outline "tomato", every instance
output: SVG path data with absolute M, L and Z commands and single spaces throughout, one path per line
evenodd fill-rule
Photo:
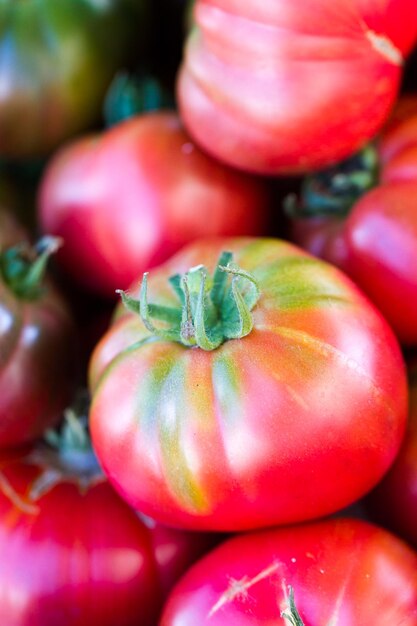
M 2 87 L 0 106 L 0 156 L 11 158 L 31 157 L 48 153 L 68 138 L 99 122 L 103 96 L 116 70 L 127 62 L 131 55 L 133 42 L 143 39 L 145 21 L 143 0 L 107 0 L 103 2 L 92 0 L 42 0 L 28 2 L 3 0 L 0 5 L 0 80 Z
M 201 152 L 185 133 L 175 112 L 159 112 L 135 117 L 114 127 L 101 135 L 82 139 L 63 149 L 52 161 L 47 169 L 40 191 L 40 220 L 44 231 L 61 237 L 66 241 L 57 258 L 68 273 L 91 291 L 114 297 L 115 288 L 126 288 L 146 270 L 164 260 L 189 241 L 205 235 L 259 234 L 264 227 L 268 197 L 263 183 L 222 166 Z
M 246 170 L 267 174 L 300 173 L 324 167 L 352 154 L 377 132 L 387 117 L 397 95 L 404 56 L 410 51 L 417 34 L 417 7 L 414 0 L 344 0 L 336 5 L 334 0 L 313 0 L 300 6 L 287 0 L 197 0 L 194 13 L 196 26 L 189 36 L 178 81 L 178 97 L 181 115 L 190 134 L 208 152 L 229 164 Z
M 413 626 L 417 625 L 417 554 L 395 537 L 382 529 L 360 520 L 344 518 L 238 536 L 229 540 L 192 567 L 176 587 L 169 599 L 160 622 L 161 626 L 223 626 L 228 623 L 237 626 L 357 626 L 367 624 Z
M 390 323 L 403 344 L 415 345 L 417 341 L 417 216 L 415 209 L 417 194 L 417 98 L 407 98 L 401 104 L 378 142 L 376 155 L 378 170 L 377 174 L 369 179 L 369 185 L 364 189 L 358 188 L 356 198 L 348 193 L 344 204 L 344 189 L 338 190 L 336 186 L 349 188 L 350 181 L 368 173 L 360 155 L 356 157 L 357 169 L 352 169 L 354 159 L 329 172 L 324 172 L 306 183 L 305 192 L 300 214 L 295 217 L 291 238 L 314 254 L 336 264 L 347 272 L 370 297 Z
M 5 247 L 16 240 L 17 232 L 9 233 L 13 241 L 7 242 L 7 234 L 2 229 L 6 221 L 0 214 L 0 424 L 0 447 L 15 445 L 31 440 L 39 436 L 47 426 L 57 420 L 64 406 L 69 402 L 75 383 L 76 360 L 75 329 L 67 307 L 63 299 L 47 279 L 41 280 L 46 260 L 56 243 L 50 239 L 42 240 L 38 249 L 39 257 L 35 258 L 37 252 L 31 250 L 27 241 L 14 247 Z
M 122 312 L 95 349 L 89 369 L 93 400 L 90 415 L 93 444 L 108 478 L 131 505 L 160 521 L 178 527 L 218 530 L 238 530 L 313 518 L 343 507 L 374 486 L 392 462 L 402 439 L 407 411 L 407 389 L 402 357 L 393 333 L 379 314 L 344 274 L 286 242 L 250 237 L 195 241 L 149 276 L 149 303 L 145 275 L 138 303 L 134 291 L 122 297 L 132 311 Z
M 409 371 L 410 391 L 410 410 L 406 436 L 399 453 L 392 467 L 384 478 L 370 494 L 366 501 L 370 514 L 382 524 L 393 530 L 417 547 L 417 366 L 415 362 Z
M 0 548 L 2 556 L 0 563 L 0 623 L 12 626 L 82 626 L 94 624 L 105 626 L 154 626 L 165 596 L 178 577 L 210 545 L 207 537 L 164 528 L 150 520 L 145 523 L 114 491 L 104 477 L 87 442 L 82 442 L 78 434 L 56 451 L 43 442 L 24 452 L 0 456 Z

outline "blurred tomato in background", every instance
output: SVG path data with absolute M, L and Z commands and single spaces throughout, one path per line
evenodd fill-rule
M 4 0 L 0 5 L 0 157 L 20 159 L 48 154 L 66 139 L 99 123 L 104 94 L 116 70 L 144 53 L 144 40 L 148 29 L 147 4 L 144 0 L 45 0 L 30 1 Z
M 69 275 L 92 292 L 114 298 L 116 288 L 126 289 L 146 271 L 165 260 L 185 244 L 200 237 L 243 234 L 258 235 L 266 232 L 269 204 L 269 192 L 264 180 L 235 171 L 204 154 L 186 134 L 176 113 L 161 111 L 133 117 L 111 128 L 100 135 L 83 138 L 61 149 L 49 163 L 41 182 L 39 194 L 39 220 L 43 231 L 62 237 L 64 244 L 56 258 Z

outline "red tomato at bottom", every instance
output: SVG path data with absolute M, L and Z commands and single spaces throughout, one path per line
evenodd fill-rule
M 211 537 L 164 528 L 150 520 L 143 521 L 114 491 L 101 473 L 92 455 L 84 452 L 66 459 L 42 445 L 26 454 L 2 456 L 0 470 L 0 625 L 5 626 L 155 626 L 165 595 L 185 569 L 213 543 Z
M 237 536 L 227 541 L 192 567 L 174 589 L 163 613 L 161 626 L 364 626 L 417 626 L 417 554 L 398 539 L 384 530 L 363 521 L 345 518 L 325 521 Z M 292 620 L 280 614 L 289 611 L 289 588 L 293 590 L 295 603 L 299 616 Z

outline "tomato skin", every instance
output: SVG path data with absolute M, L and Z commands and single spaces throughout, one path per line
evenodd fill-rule
M 381 169 L 377 186 L 366 192 L 355 202 L 346 216 L 299 217 L 294 220 L 291 229 L 291 239 L 314 254 L 340 267 L 365 291 L 391 324 L 402 344 L 414 346 L 417 342 L 417 220 L 415 209 L 417 194 L 417 98 L 407 98 L 399 107 L 380 139 L 377 146 Z M 406 302 L 407 306 L 399 306 L 398 302 Z
M 191 136 L 207 151 L 230 165 L 250 171 L 264 174 L 303 173 L 330 165 L 355 152 L 378 131 L 387 117 L 395 100 L 401 75 L 401 58 L 409 52 L 416 38 L 417 10 L 412 0 L 390 2 L 347 0 L 336 9 L 333 0 L 315 0 L 300 9 L 284 0 L 267 0 L 261 5 L 253 0 L 197 0 L 194 12 L 196 26 L 189 36 L 178 81 L 178 98 L 182 119 Z
M 238 536 L 227 541 L 191 568 L 172 592 L 163 613 L 161 626 L 222 626 L 227 623 L 236 626 L 282 626 L 291 623 L 280 616 L 280 612 L 288 609 L 288 585 L 293 588 L 296 607 L 305 626 L 321 626 L 325 624 L 341 626 L 356 626 L 369 623 L 377 623 L 381 626 L 403 625 L 410 626 L 417 624 L 417 556 L 411 549 L 386 531 L 363 521 L 344 518 Z
M 86 626 L 93 623 L 108 626 L 138 626 L 154 626 L 166 594 L 186 567 L 206 550 L 209 543 L 207 537 L 163 528 L 151 521 L 146 523 L 117 495 L 98 469 L 87 476 L 59 461 L 55 452 L 39 445 L 34 449 L 0 458 L 0 545 L 2 556 L 0 564 L 0 622 L 12 626 Z
M 10 295 L 0 282 L 0 316 L 5 324 L 5 330 L 1 332 L 0 383 L 0 447 L 16 445 L 35 439 L 49 426 L 57 421 L 64 406 L 68 403 L 75 385 L 76 359 L 74 342 L 75 332 L 72 321 L 66 306 L 57 292 L 49 287 L 47 293 L 36 302 L 23 302 Z
M 149 301 L 171 305 L 176 301 L 166 279 L 201 263 L 211 272 L 222 250 L 232 250 L 236 264 L 258 277 L 262 296 L 253 311 L 254 329 L 243 339 L 227 341 L 211 353 L 164 340 L 133 345 L 149 335 L 138 316 L 128 313 L 122 314 L 97 346 L 90 365 L 90 381 L 93 397 L 90 419 L 93 444 L 102 466 L 114 485 L 130 504 L 161 522 L 184 528 L 219 530 L 239 530 L 312 518 L 339 509 L 358 498 L 375 484 L 391 464 L 401 442 L 407 410 L 407 394 L 403 360 L 397 342 L 385 321 L 348 279 L 336 269 L 309 256 L 296 247 L 274 239 L 238 239 L 203 240 L 189 246 L 149 275 Z
M 58 257 L 67 272 L 90 290 L 113 297 L 116 288 L 126 288 L 146 270 L 164 260 L 189 241 L 203 236 L 247 234 L 260 234 L 265 226 L 268 197 L 263 183 L 224 167 L 202 153 L 184 132 L 175 113 L 159 112 L 135 117 L 114 127 L 100 136 L 83 139 L 62 150 L 52 161 L 45 175 L 40 192 L 40 220 L 45 231 L 63 237 L 65 243 Z
M 384 478 L 366 499 L 369 514 L 382 524 L 397 533 L 417 548 L 417 392 L 416 363 L 411 366 L 409 373 L 410 377 L 410 409 L 406 435 L 399 453 L 392 467 Z
M 12 0 L 3 0 L 0 7 L 0 36 L 3 43 L 0 47 L 0 78 L 3 88 L 0 103 L 0 155 L 9 158 L 25 158 L 47 154 L 68 138 L 89 128 L 100 120 L 102 100 L 114 73 L 130 59 L 132 42 L 137 38 L 144 21 L 143 11 L 138 12 L 143 2 L 139 0 L 135 9 L 129 6 L 130 0 L 109 0 L 100 3 L 93 0 L 40 0 L 36 2 L 16 2 Z M 133 17 L 137 26 L 133 30 Z

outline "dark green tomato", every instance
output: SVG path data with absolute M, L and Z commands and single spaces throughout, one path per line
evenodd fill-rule
M 0 0 L 0 156 L 15 158 L 34 156 L 48 153 L 69 137 L 90 127 L 99 120 L 103 96 L 116 71 L 127 63 L 134 50 L 133 42 L 141 42 L 144 19 L 144 0 Z

